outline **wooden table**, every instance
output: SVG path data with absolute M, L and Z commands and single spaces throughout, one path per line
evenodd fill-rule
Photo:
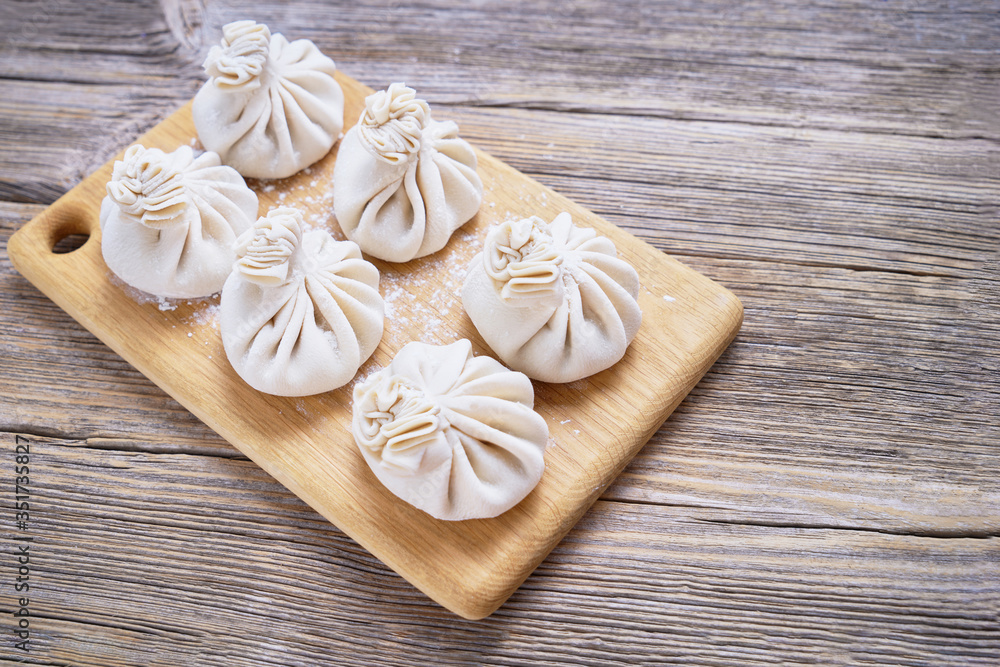
M 996 665 L 1000 660 L 1000 7 L 993 3 L 641 2 L 318 2 L 6 2 L 0 8 L 0 235 L 9 235 L 118 150 L 190 99 L 203 81 L 201 61 L 227 21 L 252 17 L 291 37 L 312 38 L 348 74 L 376 88 L 401 79 L 418 90 L 472 142 L 735 291 L 746 307 L 745 327 L 733 345 L 603 497 L 506 605 L 485 621 L 464 621 L 434 604 L 319 516 L 129 366 L 17 274 L 0 252 L 0 468 L 3 472 L 0 659 L 43 665 L 312 665 L 751 664 Z M 30 525 L 17 531 L 13 494 L 18 441 L 30 443 Z M 29 597 L 30 654 L 15 647 L 20 594 Z M 30 544 L 30 592 L 15 594 L 18 547 Z

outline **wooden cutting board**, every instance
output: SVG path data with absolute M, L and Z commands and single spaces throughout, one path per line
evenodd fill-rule
M 217 321 L 218 298 L 158 303 L 126 287 L 109 272 L 100 253 L 99 209 L 114 162 L 108 162 L 12 236 L 7 250 L 15 267 L 40 290 L 136 368 L 297 495 L 427 595 L 464 618 L 482 618 L 497 609 L 549 553 L 659 427 L 733 339 L 742 324 L 742 304 L 728 290 L 494 158 L 479 151 L 479 171 L 486 189 L 479 215 L 460 229 L 442 252 L 401 266 L 375 261 L 382 275 L 380 287 L 387 304 L 386 334 L 359 377 L 385 365 L 410 339 L 442 344 L 469 337 L 477 354 L 490 354 L 461 307 L 460 291 L 465 267 L 480 248 L 489 225 L 535 214 L 549 221 L 562 210 L 614 240 L 621 256 L 638 270 L 643 324 L 623 360 L 603 373 L 564 386 L 535 382 L 536 408 L 548 422 L 551 438 L 545 454 L 546 470 L 538 487 L 518 506 L 495 519 L 441 522 L 395 498 L 378 483 L 357 449 L 350 432 L 352 385 L 308 398 L 277 398 L 250 389 L 232 369 L 223 351 Z M 332 213 L 332 177 L 336 148 L 324 160 L 286 180 L 249 182 L 260 196 L 262 213 L 279 204 L 302 207 L 307 223 L 328 228 L 343 239 Z M 170 151 L 183 144 L 197 145 L 189 103 L 138 140 L 144 145 Z M 359 117 L 370 89 L 338 73 L 346 98 L 345 121 L 349 128 Z M 58 240 L 77 233 L 90 238 L 74 252 L 53 253 Z

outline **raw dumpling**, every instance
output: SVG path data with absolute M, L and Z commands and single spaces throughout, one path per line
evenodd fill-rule
M 549 225 L 537 217 L 502 224 L 489 230 L 483 251 L 472 260 L 463 288 L 463 305 L 480 334 L 504 363 L 532 378 L 548 382 L 571 382 L 604 370 L 620 360 L 640 327 L 641 312 L 637 302 L 639 283 L 636 270 L 616 256 L 616 248 L 608 238 L 596 234 L 595 230 L 574 226 L 568 213 L 562 212 Z
M 236 257 L 232 247 L 238 235 L 247 230 L 257 217 L 258 199 L 237 171 L 221 164 L 218 154 L 207 152 L 195 157 L 191 147 L 183 146 L 170 153 L 136 144 L 130 147 L 115 165 L 100 212 L 102 254 L 108 267 L 129 285 L 158 296 L 174 298 L 192 298 L 210 295 L 221 290 Z
M 206 148 L 217 152 L 225 163 L 235 167 L 243 176 L 259 178 L 284 178 L 297 172 L 325 156 L 337 140 L 343 127 L 344 99 L 342 90 L 334 77 L 335 63 L 307 39 L 290 42 L 281 34 L 271 34 L 267 26 L 250 21 L 238 21 L 224 26 L 222 44 L 211 49 L 203 65 L 210 79 L 195 96 L 192 113 L 199 139 Z
M 296 208 L 278 208 L 261 218 L 236 241 L 238 260 L 222 291 L 220 325 L 225 352 L 235 370 L 249 385 L 264 393 L 287 396 L 302 396 L 326 392 L 348 383 L 376 348 L 383 334 L 384 304 L 378 290 L 379 270 L 362 258 L 357 245 L 349 241 L 338 242 L 324 230 L 302 232 L 302 215 Z
M 458 136 L 458 126 L 452 121 L 439 122 L 432 119 L 426 101 L 415 98 L 415 90 L 394 82 L 387 90 L 374 93 L 365 100 L 366 108 L 357 124 L 347 132 L 340 146 L 334 169 L 334 196 L 335 214 L 344 233 L 368 254 L 387 261 L 404 262 L 436 252 L 445 246 L 453 232 L 476 214 L 482 201 L 483 185 L 476 171 L 477 159 L 472 147 Z
M 458 520 L 495 517 L 517 504 L 536 486 L 544 470 L 543 454 L 549 436 L 546 421 L 533 409 L 534 395 L 530 380 L 521 373 L 510 371 L 488 356 L 473 357 L 470 341 L 462 340 L 442 347 L 412 341 L 401 349 L 388 367 L 355 384 L 352 432 L 362 454 L 379 480 L 396 496 L 439 519 Z

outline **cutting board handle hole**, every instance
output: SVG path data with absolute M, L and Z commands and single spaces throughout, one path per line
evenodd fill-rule
M 52 252 L 56 254 L 65 254 L 73 252 L 83 246 L 90 238 L 88 234 L 71 233 L 57 240 L 52 248 Z
M 46 222 L 48 244 L 53 254 L 64 255 L 74 252 L 84 246 L 91 237 L 92 227 L 88 222 L 85 215 L 72 206 L 66 206 L 51 210 Z

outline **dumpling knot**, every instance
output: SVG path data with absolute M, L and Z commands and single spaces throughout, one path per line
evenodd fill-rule
M 489 231 L 485 243 L 483 257 L 486 273 L 496 281 L 501 297 L 506 300 L 547 298 L 561 293 L 557 289 L 561 271 L 562 255 L 555 247 L 553 238 L 549 233 L 547 223 L 535 216 L 523 220 L 505 222 Z
M 234 265 L 234 270 L 240 272 L 246 279 L 263 286 L 273 286 L 283 284 L 288 281 L 292 256 L 301 241 L 303 220 L 301 212 L 293 208 L 286 207 L 272 210 L 265 216 L 260 217 L 254 225 L 240 236 L 236 243 L 236 253 L 239 258 Z
M 364 143 L 382 159 L 391 163 L 404 162 L 419 151 L 421 146 L 423 128 L 430 117 L 429 107 L 426 101 L 416 98 L 416 92 L 402 83 L 393 83 L 385 90 L 376 92 L 365 99 L 366 108 L 359 121 L 359 132 Z
M 440 414 L 440 407 L 421 390 L 415 387 L 403 377 L 381 371 L 361 385 L 355 395 L 356 409 L 361 414 L 360 427 L 361 443 L 375 453 L 381 452 L 381 464 L 386 468 L 401 473 L 413 473 L 418 470 L 427 444 L 436 439 L 441 429 L 443 418 Z
M 268 62 L 271 32 L 267 26 L 250 20 L 228 23 L 223 29 L 222 43 L 211 48 L 203 66 L 206 72 L 219 88 L 251 90 L 260 86 L 260 76 Z
M 156 230 L 182 220 L 190 202 L 184 183 L 183 170 L 192 160 L 190 147 L 168 154 L 156 148 L 147 149 L 136 143 L 126 151 L 122 160 L 115 162 L 112 178 L 106 187 L 108 196 L 119 206 L 123 213 L 136 218 L 143 224 Z

